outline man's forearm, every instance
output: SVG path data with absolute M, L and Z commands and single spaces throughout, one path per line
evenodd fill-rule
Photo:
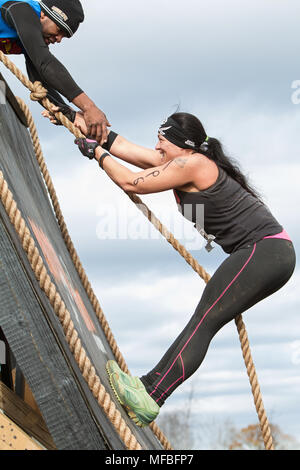
M 92 108 L 96 106 L 94 102 L 83 92 L 73 99 L 72 103 L 84 112 L 85 112 Z
M 28 77 L 33 83 L 36 81 L 41 81 L 41 77 L 38 74 L 36 70 L 29 57 L 25 55 L 26 65 L 26 66 Z M 66 104 L 61 95 L 55 90 L 47 86 L 47 88 L 48 92 L 47 97 L 51 102 L 57 106 L 66 106 Z

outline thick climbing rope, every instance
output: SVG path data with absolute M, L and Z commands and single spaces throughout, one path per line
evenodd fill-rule
M 73 244 L 66 225 L 60 206 L 55 189 L 44 158 L 37 131 L 31 112 L 25 102 L 19 98 L 16 99 L 27 120 L 28 125 L 36 157 L 38 163 L 51 200 L 55 215 L 65 243 L 83 285 L 87 293 L 97 317 L 106 336 L 107 340 L 116 359 L 122 370 L 127 373 L 128 369 L 124 359 L 114 339 L 113 335 L 96 296 L 93 290 Z
M 270 427 L 264 407 L 260 387 L 258 381 L 257 375 L 252 357 L 247 333 L 241 314 L 235 320 L 238 331 L 243 355 L 252 390 L 255 406 L 257 411 L 264 443 L 266 450 L 274 450 L 273 441 Z M 206 283 L 210 280 L 210 276 L 190 254 L 159 221 L 141 200 L 135 195 L 131 193 L 126 193 L 130 198 L 168 241 L 184 258 Z M 39 82 L 33 84 L 0 50 L 0 59 L 4 64 L 31 92 L 30 96 L 32 100 L 41 102 L 45 108 L 52 112 L 52 105 L 46 97 L 46 91 Z M 55 113 L 55 117 L 72 133 L 77 137 L 84 137 L 78 129 L 61 113 Z M 151 428 L 155 433 L 156 424 Z
M 27 119 L 31 137 L 38 163 L 45 182 L 64 241 L 87 294 L 113 353 L 119 365 L 124 371 L 129 373 L 126 363 L 119 349 L 96 296 L 93 291 L 68 232 L 60 207 L 53 183 L 49 174 L 42 151 L 35 124 L 32 116 L 26 104 L 20 99 L 17 100 Z M 102 393 L 98 401 L 101 406 L 105 406 L 105 411 L 115 427 L 120 436 L 129 450 L 137 450 L 141 449 L 140 444 L 135 442 L 135 439 L 127 425 L 124 432 L 124 420 L 119 418 L 118 414 L 113 413 L 112 405 L 108 405 L 110 398 L 108 394 L 104 395 L 101 388 Z M 0 51 L 0 58 L 5 65 L 9 68 L 20 81 L 32 91 L 31 97 L 34 101 L 43 99 L 43 103 L 48 110 L 52 109 L 52 105 L 49 100 L 41 98 L 48 93 L 39 83 L 35 85 L 31 83 L 13 63 Z M 150 426 L 154 434 L 166 450 L 172 450 L 172 446 L 162 431 L 154 421 Z M 83 137 L 79 130 L 61 113 L 57 113 L 56 116 L 76 137 Z M 106 402 L 100 403 L 100 399 Z M 105 390 L 103 385 L 100 386 Z
M 55 313 L 59 319 L 64 331 L 67 342 L 72 352 L 82 374 L 94 396 L 114 426 L 121 439 L 129 450 L 141 450 L 141 446 L 131 432 L 111 398 L 105 389 L 96 373 L 94 368 L 83 347 L 69 312 L 59 294 L 48 273 L 41 256 L 28 227 L 20 212 L 4 177 L 2 171 L 0 171 L 0 197 L 4 207 L 18 235 L 36 278 L 38 280 L 40 287 L 46 294 Z
M 239 336 L 244 360 L 249 378 L 255 405 L 259 420 L 265 447 L 266 450 L 274 450 L 274 448 L 271 430 L 264 406 L 261 392 L 255 367 L 252 357 L 249 341 L 245 325 L 243 321 L 242 315 L 238 315 L 235 320 Z M 137 195 L 128 193 L 129 196 L 145 216 L 166 239 L 204 281 L 206 284 L 210 280 L 210 276 L 205 270 L 192 256 L 183 245 L 179 243 L 163 224 L 159 220 L 147 206 L 141 200 Z
M 58 223 L 65 243 L 75 267 L 77 271 L 102 328 L 112 351 L 119 365 L 125 373 L 129 373 L 128 368 L 115 340 L 103 311 L 87 277 L 71 239 L 66 225 L 63 216 L 52 180 L 48 170 L 46 164 L 41 147 L 36 127 L 31 113 L 27 105 L 19 98 L 17 98 L 20 107 L 26 117 L 36 157 L 47 188 Z M 158 439 L 166 450 L 171 450 L 172 447 L 168 440 L 154 421 L 150 426 Z

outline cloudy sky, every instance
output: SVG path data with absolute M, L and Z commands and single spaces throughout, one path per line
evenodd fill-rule
M 113 129 L 135 142 L 150 147 L 155 146 L 157 129 L 162 119 L 177 109 L 196 114 L 202 121 L 208 134 L 221 140 L 229 154 L 238 159 L 243 170 L 263 196 L 273 213 L 293 238 L 298 254 L 300 238 L 299 210 L 300 196 L 299 174 L 300 86 L 300 40 L 299 29 L 300 7 L 298 0 L 211 0 L 207 3 L 196 0 L 150 0 L 146 2 L 135 0 L 102 2 L 94 0 L 83 0 L 87 19 L 74 38 L 52 47 L 53 53 L 62 60 L 78 83 L 107 115 Z M 49 169 L 52 175 L 68 227 L 78 252 L 118 343 L 133 374 L 143 374 L 154 366 L 193 313 L 205 284 L 165 240 L 159 238 L 125 194 L 98 170 L 96 163 L 83 160 L 73 144 L 73 138 L 65 129 L 52 126 L 41 118 L 39 105 L 31 104 Z M 299 388 L 300 384 L 300 305 L 298 291 L 300 272 L 296 269 L 294 276 L 285 287 L 244 314 L 267 412 L 271 421 L 300 440 Z M 167 402 L 160 414 L 184 408 L 189 388 L 194 387 L 193 423 L 220 423 L 229 418 L 238 427 L 258 422 L 234 324 L 226 326 L 214 339 L 202 367 Z M 208 271 L 212 274 L 225 256 L 217 246 L 209 255 L 204 249 L 201 240 L 179 216 L 171 192 L 142 197 Z M 28 101 L 28 93 L 5 71 L 14 92 Z M 24 70 L 23 58 L 19 57 L 14 60 Z M 202 436 L 198 435 L 199 445 L 203 442 Z

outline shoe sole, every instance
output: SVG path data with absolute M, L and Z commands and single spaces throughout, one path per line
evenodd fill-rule
M 108 374 L 110 384 L 113 391 L 118 401 L 123 407 L 127 413 L 130 418 L 134 421 L 136 425 L 142 428 L 146 427 L 151 423 L 146 424 L 141 421 L 140 420 L 137 416 L 131 409 L 131 408 L 126 405 L 125 404 L 121 399 L 118 394 L 116 390 L 112 381 L 111 375 L 112 375 L 109 370 L 108 366 L 106 366 L 106 370 Z

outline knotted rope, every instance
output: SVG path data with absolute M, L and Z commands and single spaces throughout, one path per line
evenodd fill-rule
M 246 330 L 241 314 L 235 320 L 239 335 L 243 355 L 252 390 L 255 406 L 257 411 L 264 442 L 266 450 L 272 450 L 274 449 L 270 426 L 265 411 L 257 375 L 251 353 L 248 336 Z M 148 219 L 160 232 L 174 248 L 199 275 L 207 284 L 211 276 L 206 272 L 185 248 L 174 237 L 160 222 L 143 202 L 135 195 L 131 193 L 126 193 L 130 198 L 144 214 Z M 40 100 L 45 108 L 52 112 L 52 104 L 46 97 L 47 91 L 43 88 L 39 82 L 32 83 L 0 50 L 0 59 L 9 70 L 31 91 L 32 100 Z M 72 133 L 77 137 L 86 137 L 61 113 L 55 113 L 55 117 Z M 151 427 L 156 436 L 157 426 L 154 422 Z
M 52 203 L 53 207 L 62 235 L 64 241 L 71 257 L 73 263 L 78 273 L 84 288 L 89 298 L 112 351 L 119 365 L 125 373 L 130 373 L 114 337 L 97 298 L 93 290 L 73 244 L 63 217 L 62 213 L 53 183 L 45 162 L 36 127 L 31 113 L 27 105 L 19 98 L 17 98 L 19 105 L 23 112 L 27 120 L 32 141 L 36 157 Z M 156 423 L 152 423 L 150 426 L 158 439 L 166 450 L 171 450 L 172 447 L 168 440 Z
M 55 313 L 59 319 L 63 329 L 67 342 L 79 368 L 91 391 L 96 399 L 115 428 L 118 434 L 128 449 L 133 450 L 141 450 L 141 446 L 136 439 L 122 417 L 111 398 L 100 381 L 90 360 L 87 355 L 72 321 L 71 316 L 57 290 L 55 284 L 53 284 L 31 234 L 11 193 L 1 171 L 0 172 L 0 197 L 4 207 L 19 237 L 20 241 L 29 261 L 36 278 L 39 282 L 40 287 L 46 294 Z
M 27 106 L 21 99 L 17 100 L 27 119 L 30 132 L 37 160 L 51 199 L 53 207 L 62 235 L 75 267 L 77 271 L 98 319 L 113 353 L 119 365 L 124 372 L 129 373 L 126 363 L 118 347 L 102 309 L 86 275 L 68 232 L 53 184 L 44 159 L 35 124 L 32 116 Z M 38 82 L 32 83 L 0 50 L 0 59 L 9 69 L 31 92 L 30 96 L 33 101 L 41 101 L 44 107 L 51 112 L 53 104 L 46 98 L 47 90 Z M 128 427 L 124 428 L 125 420 L 116 418 L 109 407 L 108 407 L 108 415 L 128 449 L 132 450 L 141 449 L 140 444 L 135 443 L 135 439 Z M 154 434 L 166 450 L 172 450 L 172 446 L 157 424 L 154 421 L 150 426 Z M 55 114 L 56 118 L 60 120 L 65 127 L 78 138 L 85 136 L 60 112 Z M 105 405 L 107 408 L 107 404 L 109 395 L 107 393 Z

